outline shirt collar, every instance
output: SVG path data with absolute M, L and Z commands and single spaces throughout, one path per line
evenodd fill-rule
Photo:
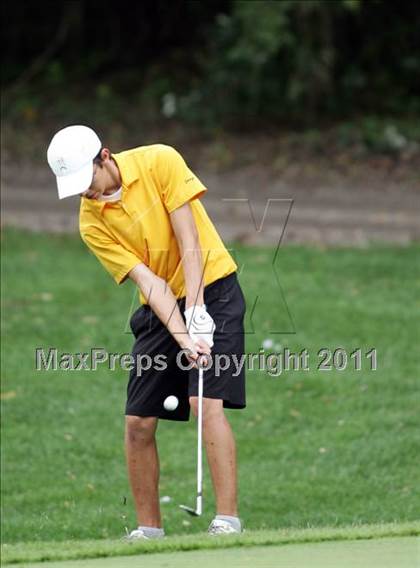
M 138 172 L 132 166 L 129 160 L 117 154 L 112 154 L 112 157 L 116 162 L 119 169 L 122 181 L 123 192 L 127 188 L 139 178 Z

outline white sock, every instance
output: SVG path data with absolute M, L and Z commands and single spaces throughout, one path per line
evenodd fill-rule
M 139 526 L 138 529 L 142 530 L 146 536 L 151 538 L 159 536 L 164 536 L 164 529 L 162 528 L 143 526 Z
M 233 528 L 239 532 L 241 531 L 241 522 L 239 518 L 234 516 L 222 515 L 216 515 L 215 519 L 219 520 L 223 520 L 229 522 L 233 527 Z

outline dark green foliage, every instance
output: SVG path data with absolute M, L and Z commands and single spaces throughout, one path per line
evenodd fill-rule
M 172 94 L 173 102 L 167 116 L 177 116 L 200 125 L 251 126 L 286 120 L 301 125 L 313 124 L 323 118 L 366 113 L 376 114 L 414 113 L 420 111 L 420 55 L 418 26 L 420 5 L 412 0 L 399 4 L 377 0 L 281 0 L 195 2 L 187 0 L 127 3 L 104 2 L 99 6 L 86 0 L 58 3 L 35 1 L 7 3 L 3 9 L 2 34 L 3 78 L 6 95 L 4 103 L 6 112 L 19 114 L 23 100 L 41 98 L 44 104 L 55 105 L 60 100 L 77 100 L 80 105 L 97 95 L 105 113 L 129 101 L 142 107 L 145 113 L 160 114 L 164 95 Z

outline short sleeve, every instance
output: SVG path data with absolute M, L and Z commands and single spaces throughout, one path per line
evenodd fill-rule
M 157 175 L 164 204 L 169 213 L 180 207 L 186 203 L 202 196 L 207 189 L 198 178 L 189 168 L 182 157 L 173 147 L 162 145 L 158 153 L 157 162 Z
M 118 284 L 123 283 L 127 277 L 129 272 L 137 265 L 143 262 L 138 256 L 129 251 L 102 230 L 97 227 L 93 227 L 88 231 L 81 231 L 81 237 L 88 247 L 98 259 L 103 266 L 110 274 Z

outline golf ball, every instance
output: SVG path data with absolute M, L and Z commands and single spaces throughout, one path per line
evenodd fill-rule
M 178 405 L 179 402 L 177 397 L 172 395 L 166 398 L 163 404 L 164 408 L 169 411 L 172 411 L 176 409 Z

